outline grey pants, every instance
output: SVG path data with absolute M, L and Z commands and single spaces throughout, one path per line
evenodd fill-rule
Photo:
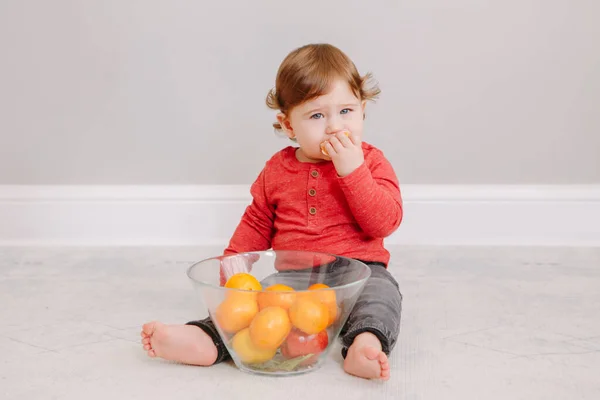
M 399 335 L 402 304 L 402 295 L 397 282 L 383 264 L 362 261 L 371 268 L 372 273 L 340 333 L 340 337 L 342 344 L 342 357 L 346 357 L 348 349 L 358 334 L 365 332 L 370 332 L 377 336 L 381 343 L 384 354 L 389 355 L 395 346 Z M 188 322 L 187 325 L 193 325 L 199 327 L 210 336 L 218 350 L 218 355 L 215 364 L 228 360 L 230 356 L 211 318 L 209 317 L 202 320 Z M 345 265 L 333 264 L 326 267 L 334 270 L 343 269 Z

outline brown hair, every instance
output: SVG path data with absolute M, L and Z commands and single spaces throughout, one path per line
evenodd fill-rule
M 282 61 L 277 74 L 275 88 L 269 91 L 266 100 L 266 104 L 270 109 L 279 110 L 285 114 L 294 107 L 298 105 L 327 93 L 333 81 L 340 78 L 347 81 L 355 96 L 361 100 L 374 100 L 381 92 L 376 84 L 369 86 L 368 82 L 372 78 L 371 73 L 361 77 L 355 65 L 349 57 L 339 49 L 329 44 L 308 44 L 293 51 Z M 277 122 L 272 125 L 277 130 L 281 130 L 281 125 Z

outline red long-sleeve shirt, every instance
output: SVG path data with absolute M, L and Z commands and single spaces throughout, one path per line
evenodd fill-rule
M 252 202 L 246 209 L 224 253 L 229 254 L 265 250 L 296 250 L 317 251 L 370 261 L 376 261 L 388 264 L 390 256 L 383 244 L 383 239 L 395 231 L 400 224 L 403 216 L 402 200 L 398 180 L 391 165 L 380 150 L 369 144 L 362 142 L 365 163 L 345 177 L 339 177 L 332 162 L 324 162 L 315 164 L 299 162 L 295 156 L 295 147 L 287 147 L 277 153 L 268 161 L 251 188 Z

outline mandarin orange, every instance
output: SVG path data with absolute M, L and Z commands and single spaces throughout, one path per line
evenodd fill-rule
M 303 296 L 298 298 L 289 310 L 290 320 L 295 327 L 308 334 L 316 334 L 327 328 L 329 321 L 329 311 L 327 306 L 313 298 Z
M 258 305 L 255 297 L 252 297 L 253 294 L 238 292 L 232 292 L 227 295 L 225 300 L 215 309 L 215 321 L 222 330 L 229 333 L 235 333 L 244 328 L 248 327 L 255 316 L 259 311 Z
M 316 291 L 313 295 L 315 299 L 327 306 L 329 313 L 329 317 L 328 326 L 332 325 L 335 322 L 338 312 L 337 300 L 335 291 L 325 284 L 321 283 L 317 283 L 310 286 L 307 290 Z
M 254 291 L 262 291 L 262 286 L 258 280 L 252 275 L 248 273 L 236 273 L 230 277 L 227 281 L 225 285 L 226 288 L 245 290 Z
M 260 310 L 270 306 L 276 306 L 288 310 L 291 306 L 295 300 L 295 293 L 289 293 L 295 290 L 291 287 L 286 285 L 280 284 L 275 284 L 266 288 L 264 292 L 259 293 L 257 299 Z
M 250 332 L 248 327 L 238 332 L 233 338 L 231 344 L 233 350 L 243 363 L 252 364 L 265 362 L 271 359 L 275 356 L 277 349 L 261 349 L 254 345 L 250 337 Z
M 250 337 L 252 341 L 257 348 L 271 350 L 276 349 L 282 344 L 292 328 L 287 310 L 280 307 L 270 306 L 258 312 L 250 324 L 249 329 Z

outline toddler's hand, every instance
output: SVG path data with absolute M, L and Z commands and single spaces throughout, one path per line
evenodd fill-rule
M 360 139 L 351 134 L 346 136 L 347 132 L 341 131 L 336 134 L 325 143 L 325 148 L 334 165 L 339 176 L 342 177 L 347 176 L 360 166 L 365 161 Z
M 250 273 L 252 269 L 252 265 L 259 259 L 259 255 L 251 253 L 249 254 L 240 254 L 227 257 L 227 255 L 221 259 L 220 278 L 220 282 L 221 286 L 224 286 L 228 279 L 232 276 L 237 273 Z

